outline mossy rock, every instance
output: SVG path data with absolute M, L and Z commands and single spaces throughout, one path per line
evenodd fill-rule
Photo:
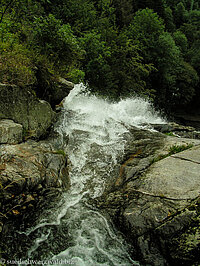
M 21 124 L 24 130 L 33 132 L 33 137 L 38 138 L 46 134 L 47 130 L 53 122 L 55 118 L 55 114 L 52 109 L 49 103 L 45 101 L 39 100 L 31 90 L 25 88 L 12 85 L 0 84 L 0 95 L 1 99 L 0 104 L 0 119 L 10 119 L 17 123 Z

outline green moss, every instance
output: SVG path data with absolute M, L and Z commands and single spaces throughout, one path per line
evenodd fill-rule
M 195 263 L 195 264 L 191 263 L 191 265 L 196 265 L 197 255 L 200 251 L 200 198 L 199 198 L 195 200 L 187 207 L 188 210 L 193 211 L 197 214 L 192 218 L 190 223 L 180 235 L 176 237 L 177 247 L 175 251 L 179 256 L 183 257 L 187 260 Z
M 193 147 L 193 144 L 189 144 L 185 145 L 174 145 L 169 148 L 169 155 L 175 154 L 183 151 Z
M 168 154 L 163 155 L 159 155 L 156 157 L 152 159 L 150 163 L 152 164 L 161 160 L 167 157 L 172 155 L 183 151 L 193 147 L 193 144 L 189 144 L 185 145 L 174 145 L 169 148 Z
M 169 154 L 165 154 L 167 155 L 159 155 L 151 160 L 150 164 L 152 164 L 161 160 L 169 156 Z
M 60 154 L 64 156 L 65 158 L 66 156 L 66 152 L 65 154 L 64 150 L 58 150 L 54 153 L 59 154 Z
M 163 134 L 166 134 L 164 135 L 170 136 L 174 136 L 176 135 L 172 132 L 167 132 Z

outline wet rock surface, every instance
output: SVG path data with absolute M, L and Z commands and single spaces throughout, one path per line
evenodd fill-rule
M 200 262 L 199 258 L 200 248 L 200 200 L 199 196 L 200 190 L 200 163 L 199 159 L 200 149 L 199 133 L 192 128 L 171 123 L 170 124 L 154 125 L 154 129 L 158 130 L 162 133 L 132 127 L 127 128 L 127 132 L 123 136 L 127 142 L 124 152 L 118 156 L 116 166 L 111 175 L 109 172 L 105 192 L 100 198 L 92 200 L 104 213 L 108 213 L 115 224 L 124 234 L 133 247 L 133 258 L 140 261 L 141 265 L 198 265 Z M 17 239 L 22 239 L 21 235 L 15 232 L 21 224 L 25 223 L 32 227 L 32 217 L 41 214 L 48 205 L 48 212 L 51 212 L 51 206 L 64 190 L 68 189 L 70 183 L 68 175 L 66 157 L 62 149 L 62 140 L 57 136 L 53 136 L 50 140 L 37 142 L 32 140 L 16 145 L 10 145 L 4 144 L 0 145 L 0 196 L 1 200 L 0 207 L 0 222 L 1 246 L 4 258 L 15 250 L 19 254 L 24 252 L 17 249 Z M 2 100 L 0 106 L 0 119 L 10 119 L 22 125 L 25 133 L 29 132 L 30 137 L 38 138 L 45 135 L 53 120 L 55 115 L 48 103 L 37 99 L 31 91 L 13 86 L 1 84 L 0 91 Z M 189 147 L 190 143 L 194 146 L 190 149 L 173 155 L 170 148 L 182 146 Z M 14 134 L 1 142 L 13 144 L 21 141 L 21 137 L 16 140 Z M 95 156 L 98 143 L 91 146 L 93 160 L 100 155 Z M 14 248 L 9 248 L 10 241 L 14 234 L 15 239 Z M 105 169 L 99 169 L 96 174 L 101 177 Z M 57 100 L 52 100 L 52 106 L 60 100 L 62 91 Z M 28 235 L 23 244 L 28 245 Z M 92 165 L 86 166 L 95 171 Z M 81 132 L 76 132 L 74 138 L 76 141 L 76 136 Z M 166 136 L 163 132 L 176 137 Z M 89 185 L 93 187 L 93 181 Z M 52 96 L 51 92 L 47 98 Z M 180 138 L 182 136 L 191 138 Z M 102 153 L 99 158 L 105 155 Z
M 15 242 L 15 251 L 18 251 L 17 239 L 21 236 L 15 232 L 24 224 L 30 224 L 40 216 L 46 209 L 55 204 L 57 200 L 62 194 L 62 192 L 67 190 L 70 185 L 68 174 L 67 158 L 63 150 L 63 143 L 58 135 L 53 131 L 49 134 L 51 126 L 55 121 L 56 115 L 48 102 L 38 99 L 30 86 L 22 87 L 5 84 L 0 84 L 0 94 L 1 98 L 0 105 L 0 240 L 0 259 L 2 252 L 4 259 L 8 255 L 7 259 L 13 256 L 13 251 L 9 244 L 11 239 L 16 237 Z M 45 137 L 47 139 L 40 142 L 34 141 Z
M 97 200 L 97 205 L 104 211 L 108 212 L 115 224 L 125 235 L 128 241 L 132 244 L 135 251 L 134 258 L 138 259 L 142 265 L 198 265 L 200 248 L 199 220 L 200 216 L 200 164 L 199 160 L 200 144 L 199 140 L 171 137 L 154 132 L 147 132 L 133 129 L 133 138 L 128 142 L 123 161 L 120 165 L 118 172 L 118 176 L 115 176 L 111 185 L 105 192 L 102 197 Z M 170 147 L 186 146 L 190 144 L 194 146 L 189 149 L 169 156 Z
M 30 212 L 34 212 L 44 204 L 48 205 L 52 198 L 55 198 L 65 190 L 69 189 L 69 181 L 66 158 L 63 152 L 54 148 L 52 144 L 47 141 L 36 142 L 29 140 L 28 142 L 15 145 L 0 145 L 0 173 L 1 177 L 0 182 L 0 192 L 1 202 L 0 221 L 2 228 L 2 234 L 4 234 L 7 226 L 10 221 L 17 222 Z
M 154 129 L 158 131 L 166 134 L 167 135 L 177 137 L 187 138 L 196 139 L 200 139 L 200 133 L 199 129 L 191 126 L 186 126 L 178 124 L 174 122 L 168 122 L 170 123 L 162 124 L 157 124 L 151 125 Z

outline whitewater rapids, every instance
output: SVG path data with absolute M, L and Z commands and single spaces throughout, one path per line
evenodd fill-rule
M 88 199 L 95 198 L 101 196 L 104 190 L 107 178 L 111 175 L 118 158 L 124 151 L 126 141 L 123 137 L 128 131 L 130 126 L 135 126 L 143 128 L 150 124 L 160 124 L 165 122 L 152 108 L 150 103 L 140 98 L 135 98 L 125 99 L 115 103 L 90 95 L 83 84 L 80 84 L 75 86 L 68 96 L 63 102 L 63 109 L 61 117 L 55 129 L 62 138 L 64 148 L 68 158 L 69 164 L 69 173 L 71 184 L 70 190 L 63 194 L 62 200 L 41 219 L 36 226 L 30 228 L 25 232 L 26 236 L 30 236 L 32 242 L 26 256 L 30 259 L 40 258 L 42 260 L 60 261 L 60 265 L 70 265 L 70 264 L 83 266 L 110 265 L 139 265 L 131 256 L 130 248 L 121 235 L 100 211 L 88 204 Z

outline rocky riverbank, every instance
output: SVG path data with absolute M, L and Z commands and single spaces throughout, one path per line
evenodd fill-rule
M 48 205 L 56 196 L 58 197 L 63 191 L 68 189 L 70 184 L 67 167 L 67 159 L 58 136 L 54 134 L 49 135 L 52 126 L 55 122 L 58 116 L 53 110 L 49 103 L 43 100 L 38 99 L 35 93 L 31 88 L 19 87 L 14 85 L 0 84 L 0 94 L 1 98 L 0 105 L 0 200 L 0 228 L 1 240 L 5 239 L 12 226 L 23 222 L 24 218 L 40 212 L 41 206 Z M 3 253 L 7 248 L 5 241 L 1 241 L 1 249 Z M 64 82 L 63 98 L 66 96 L 66 82 Z M 63 80 L 57 85 L 61 93 Z M 70 82 L 70 89 L 72 85 Z M 69 94 L 69 87 L 67 92 Z
M 141 130 L 133 128 L 131 138 L 127 145 L 124 159 L 120 165 L 118 176 L 113 178 L 103 196 L 97 200 L 97 204 L 104 212 L 108 213 L 115 224 L 124 234 L 129 243 L 133 246 L 133 257 L 139 260 L 142 265 L 199 265 L 200 239 L 199 229 L 200 207 L 200 163 L 199 159 L 200 151 L 200 140 L 167 136 L 163 134 Z M 181 129 L 187 132 L 186 128 Z
M 124 153 L 119 155 L 112 174 L 108 175 L 103 195 L 99 198 L 91 200 L 91 204 L 95 204 L 102 212 L 110 217 L 120 231 L 124 233 L 126 239 L 133 246 L 133 258 L 138 260 L 143 265 L 199 265 L 200 239 L 199 227 L 200 213 L 200 163 L 199 159 L 200 151 L 200 133 L 194 128 L 173 123 L 148 125 L 150 130 L 127 126 L 127 131 L 121 136 L 126 143 Z M 14 231 L 25 221 L 32 226 L 32 217 L 39 215 L 48 205 L 48 209 L 60 195 L 70 187 L 67 157 L 63 150 L 63 142 L 58 135 L 52 132 L 51 128 L 58 116 L 51 106 L 59 100 L 54 100 L 51 94 L 51 105 L 47 101 L 38 99 L 35 93 L 29 88 L 21 88 L 11 85 L 0 84 L 0 92 L 2 96 L 0 107 L 0 193 L 1 202 L 0 219 L 1 249 L 5 260 L 15 250 L 18 256 L 23 256 L 23 251 L 18 250 L 17 243 L 18 239 L 28 246 L 27 239 L 23 240 L 20 234 Z M 100 158 L 96 148 L 98 144 L 94 143 L 91 146 L 91 153 L 93 157 Z M 14 234 L 15 239 L 13 246 L 9 248 L 10 238 Z M 68 83 L 61 80 L 65 91 Z M 82 134 L 83 130 L 76 130 L 75 135 Z M 101 168 L 95 175 L 101 177 Z M 89 186 L 94 186 L 91 181 Z M 45 97 L 49 97 L 48 93 Z

